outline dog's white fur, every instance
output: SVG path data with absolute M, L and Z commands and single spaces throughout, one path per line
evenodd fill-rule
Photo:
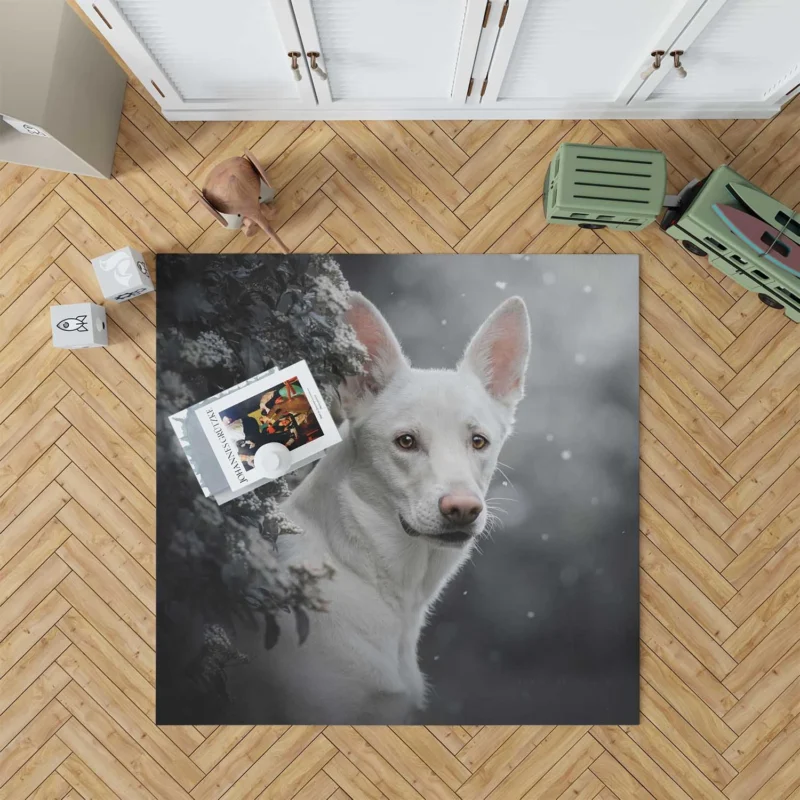
M 290 615 L 281 615 L 282 634 L 276 647 L 264 655 L 275 699 L 282 705 L 285 721 L 295 723 L 408 722 L 425 704 L 426 684 L 417 662 L 417 643 L 431 605 L 468 556 L 488 517 L 485 505 L 475 522 L 457 527 L 473 537 L 465 544 L 448 544 L 436 536 L 454 528 L 439 510 L 439 498 L 447 494 L 473 495 L 483 501 L 502 445 L 512 428 L 515 408 L 522 396 L 530 344 L 528 313 L 521 298 L 511 298 L 499 306 L 474 335 L 457 370 L 422 370 L 411 368 L 387 322 L 376 308 L 360 294 L 353 293 L 348 319 L 370 355 L 364 376 L 346 381 L 340 392 L 346 416 L 342 444 L 331 449 L 284 505 L 285 512 L 305 530 L 302 534 L 279 540 L 279 558 L 283 564 L 332 565 L 337 573 L 324 587 L 329 612 L 312 614 L 309 639 L 299 646 Z M 418 446 L 406 451 L 395 440 L 406 432 L 414 436 Z M 482 449 L 474 449 L 472 437 L 478 432 L 490 442 Z

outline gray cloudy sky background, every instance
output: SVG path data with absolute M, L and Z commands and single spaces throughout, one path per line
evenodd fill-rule
M 517 256 L 380 256 L 336 256 L 352 289 L 363 292 L 385 315 L 414 366 L 426 368 L 454 368 L 472 334 L 499 303 L 513 295 L 523 296 L 531 318 L 532 346 L 524 399 L 518 408 L 516 430 L 500 455 L 508 480 L 498 473 L 489 494 L 504 508 L 503 523 L 448 588 L 436 607 L 421 644 L 421 663 L 433 690 L 426 722 L 440 724 L 629 723 L 638 721 L 638 257 L 613 255 Z

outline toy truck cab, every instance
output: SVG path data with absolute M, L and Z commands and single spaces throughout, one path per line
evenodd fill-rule
M 772 307 L 785 309 L 786 316 L 800 323 L 800 277 L 771 263 L 761 256 L 729 228 L 713 208 L 714 204 L 731 206 L 744 211 L 748 211 L 729 187 L 730 184 L 746 185 L 763 194 L 760 189 L 749 182 L 728 166 L 723 166 L 714 170 L 700 182 L 686 187 L 679 197 L 679 206 L 667 210 L 660 223 L 661 229 L 680 242 L 690 252 L 699 256 L 707 255 L 711 264 L 749 290 L 757 292 L 762 302 Z

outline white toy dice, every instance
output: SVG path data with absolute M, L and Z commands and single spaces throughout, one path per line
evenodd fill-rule
M 154 290 L 153 284 L 143 256 L 137 251 L 128 246 L 121 249 L 98 257 L 92 260 L 98 282 L 105 299 L 121 302 Z
M 58 348 L 73 349 L 106 346 L 108 342 L 108 337 L 106 321 L 106 312 L 104 308 L 95 304 L 87 302 L 68 305 L 56 305 L 50 307 L 53 346 Z

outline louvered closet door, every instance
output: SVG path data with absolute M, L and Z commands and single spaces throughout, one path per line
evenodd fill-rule
M 685 50 L 681 60 L 687 74 L 682 80 L 674 68 L 668 68 L 662 78 L 646 96 L 648 103 L 740 102 L 744 103 L 771 100 L 778 100 L 800 82 L 800 0 L 727 0 L 701 30 L 688 29 L 670 48 Z
M 327 74 L 327 81 L 318 71 L 311 75 L 319 104 L 363 109 L 368 108 L 443 106 L 452 103 L 463 103 L 477 46 L 486 0 L 293 0 L 292 4 L 306 57 L 310 61 L 309 53 L 318 53 L 317 66 Z
M 599 107 L 621 102 L 626 87 L 644 67 L 644 55 L 657 48 L 660 40 L 676 22 L 702 4 L 703 0 L 564 0 L 509 0 L 509 8 L 487 75 L 482 105 L 494 104 L 520 107 L 558 109 L 597 103 Z
M 296 81 L 288 52 L 300 52 L 301 46 L 288 0 L 79 0 L 82 7 L 163 107 L 173 109 L 209 108 L 234 109 L 290 108 L 316 104 L 302 57 L 297 64 L 302 80 Z

